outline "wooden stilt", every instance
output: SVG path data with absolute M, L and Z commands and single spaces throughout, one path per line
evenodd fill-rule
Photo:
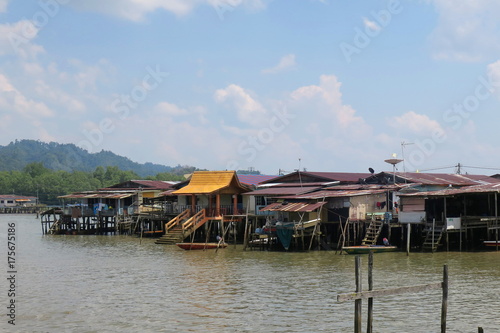
M 408 222 L 407 227 L 407 256 L 409 256 L 410 251 L 410 247 L 411 231 L 411 224 L 409 223 Z
M 373 297 L 369 297 L 371 298 L 368 298 L 368 304 L 367 325 L 367 333 L 372 333 L 373 331 L 372 322 L 373 324 Z M 373 252 L 371 251 L 369 252 L 368 263 L 368 287 L 369 291 L 373 291 Z
M 443 293 L 442 300 L 441 322 L 441 333 L 445 333 L 446 331 L 447 308 L 448 300 L 448 266 L 444 265 L 443 269 L 443 273 L 442 292 Z
M 356 299 L 355 301 L 354 332 L 357 333 L 361 333 L 362 331 L 362 299 Z M 361 258 L 360 256 L 356 256 L 355 261 L 355 271 L 356 289 L 356 293 L 360 293 L 362 291 L 361 268 Z

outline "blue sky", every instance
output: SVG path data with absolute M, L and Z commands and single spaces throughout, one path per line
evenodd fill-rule
M 446 0 L 397 1 L 297 0 L 119 0 L 98 1 L 52 0 L 28 1 L 0 0 L 0 146 L 20 138 L 75 144 L 92 152 L 109 150 L 137 161 L 170 165 L 185 164 L 214 170 L 255 168 L 269 174 L 303 168 L 312 171 L 345 171 L 366 172 L 369 166 L 379 171 L 392 169 L 384 160 L 395 154 L 404 158 L 406 171 L 434 169 L 460 164 L 471 167 L 500 168 L 499 132 L 497 128 L 500 106 L 500 2 L 493 0 L 458 1 Z M 492 169 L 466 168 L 462 170 L 471 173 L 497 173 Z M 454 172 L 453 167 L 441 171 Z

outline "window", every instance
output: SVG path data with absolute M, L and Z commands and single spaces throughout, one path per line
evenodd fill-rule
M 266 201 L 264 196 L 255 196 L 255 204 L 258 206 L 262 206 L 266 205 Z

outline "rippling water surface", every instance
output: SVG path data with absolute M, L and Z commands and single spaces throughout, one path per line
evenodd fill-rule
M 0 244 L 5 268 L 7 264 L 6 235 L 8 222 L 15 222 L 17 230 L 17 316 L 15 330 L 4 318 L 0 324 L 0 331 L 15 332 L 353 332 L 354 302 L 336 303 L 337 294 L 354 291 L 354 256 L 338 255 L 333 252 L 287 253 L 283 252 L 245 251 L 239 246 L 216 251 L 185 251 L 173 246 L 154 245 L 154 240 L 123 236 L 62 236 L 42 235 L 39 221 L 34 216 L 4 215 L 0 217 Z M 500 252 L 450 253 L 422 254 L 387 253 L 375 255 L 374 276 L 375 289 L 438 282 L 442 280 L 443 264 L 449 264 L 450 286 L 448 317 L 448 332 L 476 332 L 479 325 L 487 332 L 500 332 Z M 429 291 L 423 293 L 374 299 L 374 332 L 440 332 L 441 291 Z M 7 306 L 7 281 L 3 278 L 0 300 Z M 363 257 L 363 282 L 366 289 L 366 269 L 367 257 Z M 366 303 L 363 307 L 366 317 Z

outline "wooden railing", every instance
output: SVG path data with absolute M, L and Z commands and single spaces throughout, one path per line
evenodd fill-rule
M 183 231 L 187 230 L 191 231 L 191 232 L 196 230 L 199 226 L 203 225 L 206 221 L 206 211 L 207 210 L 203 209 L 193 216 L 187 221 L 182 224 Z
M 190 209 L 187 209 L 185 210 L 174 218 L 165 224 L 165 232 L 168 233 L 168 231 L 177 225 L 181 223 L 185 219 L 189 219 L 189 218 L 191 214 Z

